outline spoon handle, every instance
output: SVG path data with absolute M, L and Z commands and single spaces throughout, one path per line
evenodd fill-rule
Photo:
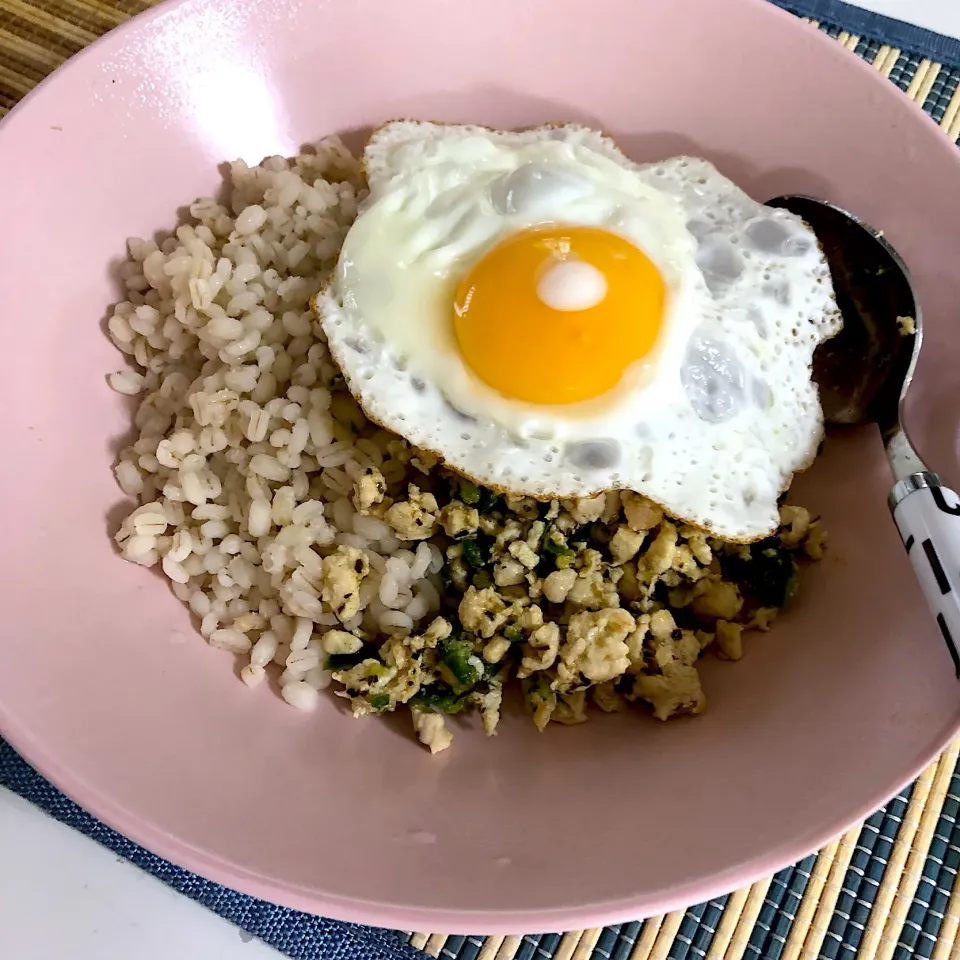
M 960 564 L 960 495 L 945 486 L 936 474 L 925 472 L 912 475 L 897 483 L 889 497 L 894 519 L 921 586 L 950 653 L 956 675 L 960 679 Z

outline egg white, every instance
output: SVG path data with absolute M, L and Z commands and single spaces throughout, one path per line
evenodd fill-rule
M 360 318 L 423 382 L 436 386 L 455 409 L 468 416 L 495 421 L 523 440 L 536 436 L 562 441 L 593 436 L 597 415 L 621 419 L 625 430 L 635 416 L 628 399 L 653 364 L 654 356 L 630 372 L 619 386 L 594 402 L 558 407 L 536 407 L 505 397 L 479 379 L 459 353 L 452 324 L 452 303 L 455 287 L 472 265 L 495 244 L 523 230 L 547 223 L 606 228 L 635 243 L 658 267 L 669 289 L 668 316 L 655 354 L 668 364 L 678 364 L 686 340 L 704 305 L 686 303 L 693 297 L 709 299 L 694 262 L 696 244 L 685 227 L 684 210 L 674 199 L 650 188 L 613 160 L 570 140 L 532 138 L 504 149 L 484 137 L 444 137 L 440 153 L 434 152 L 432 141 L 391 145 L 392 125 L 382 129 L 367 148 L 371 198 L 345 240 L 338 267 L 336 287 L 343 297 L 345 309 Z M 389 159 L 378 156 L 382 148 L 391 151 Z
M 352 391 L 369 416 L 483 484 L 539 498 L 585 496 L 611 488 L 633 489 L 652 498 L 669 512 L 727 539 L 748 540 L 763 536 L 776 527 L 778 497 L 794 473 L 811 463 L 822 435 L 822 415 L 810 372 L 813 348 L 840 328 L 827 265 L 812 234 L 796 216 L 759 205 L 702 159 L 678 158 L 643 167 L 631 163 L 607 137 L 581 127 L 564 126 L 510 133 L 467 127 L 398 121 L 378 130 L 364 154 L 370 193 L 344 243 L 335 277 L 315 305 L 324 331 Z M 548 223 L 600 227 L 623 236 L 646 253 L 666 280 L 668 310 L 653 354 L 631 368 L 613 391 L 587 403 L 558 406 L 529 405 L 502 396 L 475 376 L 458 351 L 452 323 L 453 293 L 457 283 L 489 248 L 520 230 Z

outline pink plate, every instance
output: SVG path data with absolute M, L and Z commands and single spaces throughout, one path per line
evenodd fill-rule
M 0 489 L 6 508 L 1 566 L 4 587 L 0 728 L 13 745 L 67 793 L 113 827 L 171 861 L 245 892 L 308 911 L 399 928 L 464 932 L 583 928 L 653 914 L 719 895 L 799 859 L 878 806 L 924 767 L 960 728 L 960 691 L 884 506 L 890 480 L 879 441 L 870 429 L 830 443 L 798 496 L 824 514 L 835 549 L 807 578 L 795 609 L 768 635 L 754 638 L 741 665 L 707 662 L 708 711 L 703 718 L 660 725 L 631 713 L 538 735 L 527 719 L 509 719 L 496 741 L 463 731 L 452 750 L 434 759 L 388 724 L 354 721 L 327 702 L 310 716 L 237 682 L 228 657 L 199 641 L 180 605 L 156 577 L 117 558 L 106 531 L 119 514 L 110 453 L 128 425 L 128 411 L 103 380 L 119 363 L 99 324 L 116 293 L 110 274 L 129 237 L 171 226 L 179 206 L 218 187 L 218 163 L 237 156 L 252 162 L 331 132 L 359 132 L 387 118 L 409 116 L 510 127 L 563 119 L 606 128 L 639 160 L 682 152 L 705 155 L 759 198 L 790 191 L 825 195 L 882 227 L 914 271 L 929 333 L 909 418 L 920 448 L 954 485 L 960 482 L 956 389 L 960 156 L 938 129 L 877 73 L 836 44 L 761 0 L 402 0 L 189 0 L 163 6 L 95 44 L 46 83 L 0 127 L 3 245 L 0 315 L 6 331 L 0 412 L 6 455 Z

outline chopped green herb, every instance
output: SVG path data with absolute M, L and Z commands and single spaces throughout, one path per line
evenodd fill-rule
M 458 478 L 458 491 L 459 499 L 469 506 L 477 506 L 481 500 L 481 488 L 472 482 L 464 478 Z
M 442 683 L 434 683 L 422 689 L 411 699 L 410 703 L 425 709 L 452 715 L 461 712 L 467 705 L 466 698 L 458 696 L 450 687 Z
M 389 694 L 373 694 L 368 697 L 368 701 L 371 707 L 379 711 L 383 710 L 389 707 L 391 702 Z
M 561 535 L 555 530 L 551 529 L 545 535 L 542 543 L 543 549 L 555 556 L 567 549 L 566 545 Z
M 523 632 L 517 625 L 511 625 L 505 628 L 504 633 L 505 638 L 512 643 L 518 643 L 524 640 Z
M 564 569 L 570 566 L 576 556 L 576 551 L 568 546 L 559 531 L 552 529 L 545 534 L 542 544 L 543 550 L 554 558 L 557 569 Z
M 465 639 L 457 639 L 452 637 L 440 642 L 438 649 L 441 661 L 459 684 L 466 688 L 473 686 L 480 678 L 482 672 L 472 660 L 474 655 L 472 643 Z
M 749 557 L 740 556 L 739 552 L 722 558 L 721 564 L 724 575 L 738 584 L 742 591 L 757 601 L 761 606 L 774 607 L 783 607 L 791 597 L 795 589 L 796 563 L 789 550 L 784 547 L 776 535 L 749 546 Z
M 479 570 L 474 574 L 471 582 L 474 587 L 478 589 L 486 589 L 493 586 L 493 580 L 489 573 L 485 570 Z
M 475 536 L 467 537 L 460 541 L 460 545 L 462 550 L 462 556 L 467 565 L 475 569 L 479 569 L 485 566 L 489 558 L 489 552 L 485 545 Z

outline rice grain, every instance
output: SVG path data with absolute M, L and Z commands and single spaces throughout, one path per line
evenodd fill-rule
M 281 670 L 282 698 L 299 709 L 311 709 L 330 680 L 317 637 L 331 629 L 362 634 L 409 632 L 440 607 L 438 574 L 445 560 L 437 545 L 422 543 L 410 552 L 381 517 L 358 514 L 351 499 L 356 481 L 374 467 L 403 490 L 411 472 L 409 452 L 396 448 L 397 439 L 368 422 L 347 390 L 311 315 L 309 301 L 328 277 L 364 190 L 359 166 L 337 140 L 329 140 L 291 160 L 271 157 L 256 168 L 239 161 L 231 164 L 226 201 L 203 198 L 189 205 L 190 219 L 161 241 L 128 240 L 129 259 L 121 271 L 125 292 L 107 321 L 108 335 L 131 365 L 107 377 L 111 388 L 138 400 L 135 441 L 121 452 L 113 473 L 122 492 L 139 501 L 115 537 L 124 559 L 163 570 L 175 593 L 199 621 L 199 632 L 214 647 L 243 658 L 240 679 L 250 688 L 261 684 L 268 670 Z M 362 549 L 371 572 L 359 586 L 360 611 L 343 622 L 323 599 L 325 558 L 340 546 Z M 341 647 L 360 649 L 357 639 Z

